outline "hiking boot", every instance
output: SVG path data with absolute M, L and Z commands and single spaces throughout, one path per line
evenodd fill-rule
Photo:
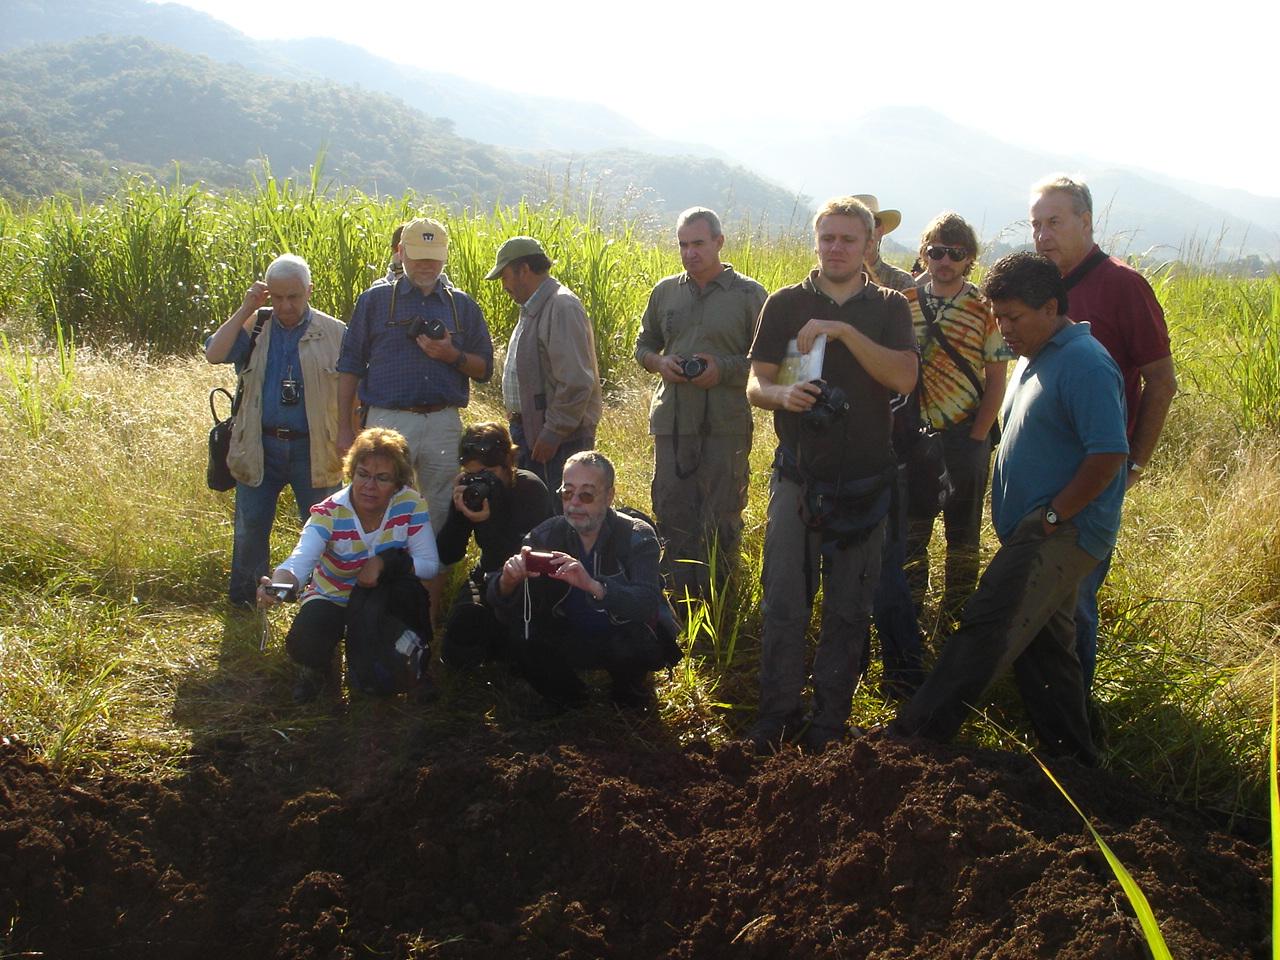
M 765 717 L 760 719 L 747 731 L 746 740 L 759 756 L 768 756 L 778 752 L 783 743 L 791 739 L 802 724 L 796 720 Z
M 638 676 L 629 678 L 615 678 L 610 685 L 610 697 L 617 706 L 623 709 L 639 711 L 649 710 L 656 705 L 656 696 L 652 675 L 647 672 Z
M 799 740 L 799 745 L 804 753 L 818 755 L 823 753 L 833 745 L 837 745 L 846 737 L 846 730 L 842 727 L 827 727 L 814 724 L 810 724 Z
M 292 695 L 293 701 L 298 704 L 304 704 L 313 702 L 317 699 L 328 683 L 329 675 L 324 671 L 304 666 L 299 668 L 297 679 L 293 688 Z

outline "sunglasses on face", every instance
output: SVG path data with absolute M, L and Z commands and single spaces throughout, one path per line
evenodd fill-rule
M 941 261 L 944 257 L 948 257 L 954 262 L 958 263 L 968 258 L 968 251 L 963 247 L 935 244 L 927 247 L 926 252 L 929 258 L 936 261 Z
M 560 487 L 557 492 L 565 503 L 571 502 L 576 496 L 579 502 L 585 505 L 589 505 L 593 503 L 597 496 L 593 491 L 583 490 L 568 489 L 564 487 Z
M 470 460 L 478 460 L 485 461 L 494 456 L 499 450 L 499 442 L 491 437 L 486 439 L 462 441 L 459 450 L 459 462 L 464 463 Z

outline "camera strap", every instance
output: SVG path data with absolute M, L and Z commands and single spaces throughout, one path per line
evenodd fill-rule
M 699 441 L 697 458 L 692 466 L 687 470 L 683 470 L 680 465 L 679 447 L 680 443 L 679 388 L 680 384 L 672 383 L 673 399 L 673 412 L 674 428 L 672 434 L 673 460 L 676 477 L 681 480 L 687 479 L 699 469 L 705 450 L 705 438 L 710 434 L 709 411 L 710 390 L 703 390 L 704 408 L 699 430 Z

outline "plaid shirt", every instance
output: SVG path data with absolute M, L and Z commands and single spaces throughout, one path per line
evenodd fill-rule
M 483 383 L 492 376 L 493 348 L 489 330 L 478 304 L 441 274 L 431 295 L 425 295 L 404 277 L 392 284 L 380 279 L 362 294 L 353 310 L 336 370 L 362 378 L 358 394 L 363 405 L 395 409 L 438 404 L 463 408 L 469 401 L 469 377 L 447 363 L 431 359 L 408 338 L 409 325 L 416 319 L 440 319 L 450 332 L 455 347 L 485 360 Z

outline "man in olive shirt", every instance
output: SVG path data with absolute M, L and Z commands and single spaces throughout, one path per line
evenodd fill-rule
M 718 216 L 709 209 L 697 207 L 684 211 L 677 220 L 677 237 L 685 272 L 665 278 L 652 290 L 635 349 L 636 360 L 647 370 L 662 377 L 651 404 L 650 431 L 656 440 L 651 499 L 659 532 L 667 542 L 663 572 L 681 600 L 686 595 L 706 597 L 710 584 L 711 546 L 716 545 L 715 568 L 718 580 L 729 574 L 736 560 L 742 532 L 742 514 L 747 502 L 748 468 L 753 422 L 744 391 L 748 370 L 747 352 L 766 290 L 757 282 L 719 261 L 725 239 Z

